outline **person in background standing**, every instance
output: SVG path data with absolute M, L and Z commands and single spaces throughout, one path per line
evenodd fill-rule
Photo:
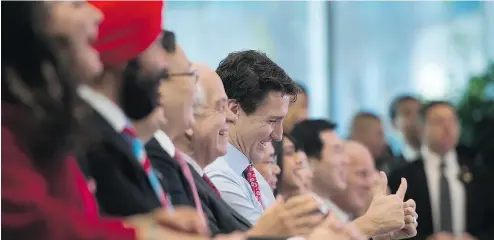
M 401 152 L 399 156 L 407 162 L 415 161 L 419 156 L 421 141 L 421 129 L 419 117 L 419 114 L 421 106 L 421 102 L 418 98 L 411 95 L 400 95 L 393 100 L 390 106 L 389 115 L 394 129 L 400 136 L 400 140 L 402 141 Z
M 308 115 L 309 101 L 307 89 L 302 86 L 301 84 L 297 84 L 301 91 L 297 96 L 297 98 L 295 102 L 290 103 L 287 115 L 283 123 L 283 128 L 284 132 L 289 133 L 290 133 L 294 125 L 299 122 L 308 119 Z
M 483 169 L 473 165 L 474 156 L 459 150 L 457 147 L 460 133 L 460 128 L 455 109 L 452 104 L 446 101 L 433 101 L 423 105 L 420 112 L 419 118 L 423 126 L 422 146 L 419 159 L 394 172 L 389 179 L 389 186 L 392 191 L 396 190 L 401 178 L 406 178 L 410 181 L 406 197 L 415 199 L 417 203 L 417 212 L 421 217 L 421 226 L 418 230 L 417 240 L 451 240 L 455 239 L 468 240 L 487 240 L 494 239 L 494 197 L 492 173 L 487 172 Z
M 375 114 L 368 112 L 359 112 L 352 118 L 349 140 L 357 141 L 366 146 L 371 153 L 376 163 L 376 168 L 389 174 L 395 169 L 400 167 L 401 164 L 398 158 L 394 156 L 386 141 L 384 130 L 381 119 Z

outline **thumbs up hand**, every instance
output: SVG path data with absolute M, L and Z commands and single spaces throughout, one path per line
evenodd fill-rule
M 373 236 L 393 233 L 404 228 L 405 224 L 405 213 L 403 200 L 407 189 L 407 181 L 403 177 L 399 188 L 395 194 L 387 195 L 387 175 L 383 172 L 379 172 L 379 182 L 377 186 L 370 206 L 366 213 L 361 218 L 372 224 L 374 231 L 369 232 Z

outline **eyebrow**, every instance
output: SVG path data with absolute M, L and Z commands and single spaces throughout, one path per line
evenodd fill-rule
M 286 117 L 284 116 L 269 116 L 269 119 L 282 120 Z

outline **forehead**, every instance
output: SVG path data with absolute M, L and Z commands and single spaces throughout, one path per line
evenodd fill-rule
M 200 81 L 203 87 L 206 91 L 206 94 L 207 100 L 210 104 L 214 104 L 219 101 L 223 100 L 227 101 L 227 96 L 222 82 L 220 78 L 214 71 L 210 71 L 206 72 L 200 71 L 199 73 L 201 78 L 202 78 Z
M 179 44 L 178 45 L 177 43 L 175 52 L 171 53 L 167 52 L 162 48 L 165 54 L 165 59 L 167 59 L 169 66 L 170 73 L 171 72 L 180 72 L 187 71 L 191 68 L 191 64 L 185 53 Z
M 420 101 L 413 99 L 408 99 L 400 102 L 397 107 L 398 107 L 398 111 L 406 109 L 415 108 L 419 109 L 421 105 Z
M 286 147 L 293 147 L 294 145 L 294 143 L 288 138 L 287 137 L 283 137 L 283 146 Z
M 374 168 L 374 161 L 371 154 L 367 149 L 365 146 L 355 143 L 350 142 L 350 143 L 345 144 L 345 151 L 347 154 L 349 158 L 351 166 L 352 165 L 362 168 Z
M 273 143 L 268 143 L 266 146 L 266 153 L 270 155 L 274 154 L 275 152 L 275 150 L 272 144 Z
M 339 137 L 334 131 L 330 130 L 325 130 L 319 133 L 320 137 L 324 145 L 328 144 L 331 145 L 337 145 L 342 144 L 342 140 Z
M 455 116 L 456 114 L 453 108 L 450 106 L 446 104 L 442 104 L 431 107 L 427 112 L 426 117 L 431 117 L 450 116 Z
M 160 45 L 159 38 L 154 42 L 145 50 L 141 53 L 137 59 L 141 70 L 145 73 L 151 73 L 157 70 L 167 68 L 168 64 L 166 56 L 166 52 Z
M 259 115 L 267 115 L 286 116 L 288 109 L 291 97 L 291 96 L 276 91 L 272 91 L 267 93 L 264 99 L 261 104 L 257 109 L 255 113 Z

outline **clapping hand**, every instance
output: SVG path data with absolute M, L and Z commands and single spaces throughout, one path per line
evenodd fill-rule
M 284 201 L 282 197 L 278 197 L 276 204 L 272 206 L 262 215 L 254 226 L 248 233 L 249 236 L 289 236 L 304 235 L 309 233 L 323 221 L 324 217 L 322 213 L 318 213 L 320 207 L 323 203 L 318 201 L 310 194 L 306 194 L 304 195 L 296 196 Z
M 322 239 L 331 240 L 364 240 L 366 239 L 358 230 L 353 224 L 346 224 L 342 222 L 337 218 L 335 214 L 329 214 L 329 216 L 316 228 L 310 234 L 307 238 L 307 240 L 318 240 Z

